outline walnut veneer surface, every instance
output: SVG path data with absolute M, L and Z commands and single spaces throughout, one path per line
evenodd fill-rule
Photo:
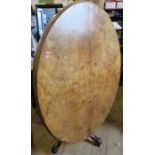
M 57 138 L 66 142 L 76 142 L 85 139 L 99 127 L 104 121 L 110 109 L 115 98 L 119 81 L 120 69 L 120 58 L 119 45 L 116 33 L 108 16 L 102 8 L 91 2 L 80 2 L 69 5 L 56 15 L 56 16 L 49 24 L 39 45 L 34 64 L 34 69 L 35 91 L 43 119 L 50 132 Z

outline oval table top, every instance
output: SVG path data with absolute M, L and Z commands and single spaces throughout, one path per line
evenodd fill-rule
M 87 2 L 80 2 L 69 5 L 56 15 L 56 16 L 49 24 L 39 44 L 34 64 L 34 77 L 36 98 L 37 98 L 42 116 L 45 123 L 50 132 L 58 139 L 65 142 L 76 142 L 85 139 L 95 131 L 104 121 L 112 105 L 115 98 L 119 81 L 120 71 L 120 55 L 118 38 L 109 17 L 102 8 L 91 2 L 85 1 Z

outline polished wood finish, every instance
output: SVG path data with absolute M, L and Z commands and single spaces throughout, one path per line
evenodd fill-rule
M 61 11 L 51 22 L 47 28 L 39 45 L 34 64 L 34 77 L 36 98 L 37 98 L 43 119 L 50 132 L 57 138 L 66 142 L 76 142 L 85 139 L 97 129 L 104 121 L 109 112 L 116 95 L 119 80 L 120 70 L 120 58 L 119 45 L 117 35 L 107 14 L 103 10 L 103 9 L 91 2 L 85 1 L 87 2 L 80 2 L 72 4 Z

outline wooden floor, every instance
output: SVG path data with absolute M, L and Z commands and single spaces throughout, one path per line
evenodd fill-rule
M 123 136 L 122 129 L 115 125 L 109 122 L 105 122 L 96 132 L 95 134 L 101 138 L 103 142 L 100 148 L 94 146 L 85 141 L 80 142 L 75 144 L 62 144 L 57 155 L 123 155 L 123 151 L 122 147 L 123 143 Z M 55 140 L 48 132 L 47 130 L 42 123 L 37 114 L 35 110 L 32 107 L 32 128 L 33 140 L 32 155 L 51 155 L 51 152 L 50 152 L 52 144 L 54 144 Z

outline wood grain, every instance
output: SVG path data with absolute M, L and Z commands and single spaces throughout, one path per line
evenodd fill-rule
M 104 121 L 111 107 L 116 95 L 120 72 L 120 58 L 119 45 L 116 33 L 108 16 L 100 7 L 91 2 L 78 2 L 69 6 L 61 11 L 51 22 L 46 30 L 37 50 L 37 55 L 35 59 L 34 66 L 35 94 L 38 100 L 41 112 L 46 125 L 51 133 L 57 138 L 66 142 L 76 142 L 85 139 L 99 127 Z

